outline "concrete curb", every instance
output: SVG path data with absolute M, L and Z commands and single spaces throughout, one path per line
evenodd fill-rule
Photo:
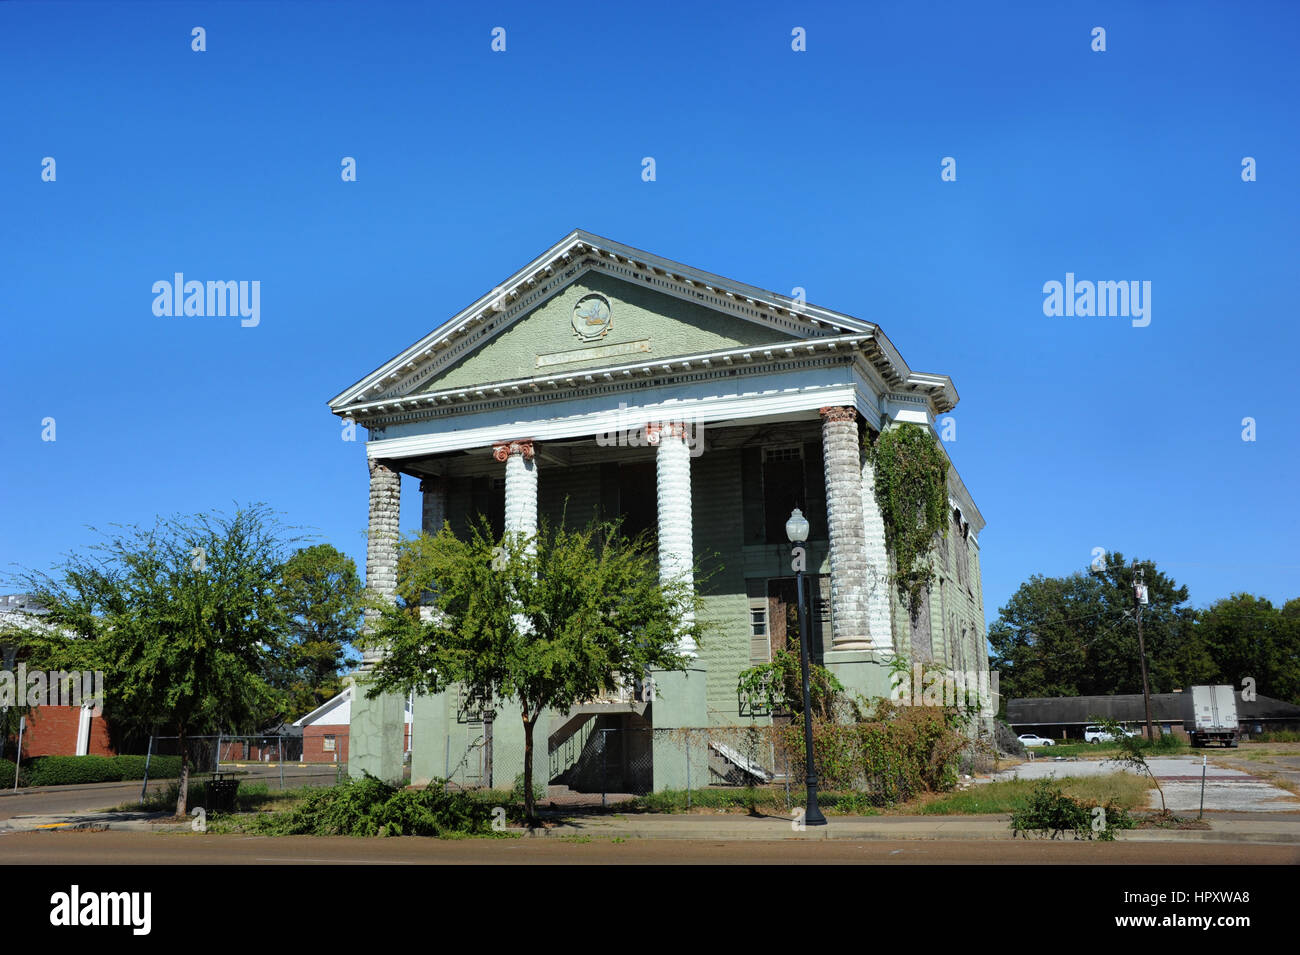
M 1007 821 L 965 820 L 943 817 L 928 822 L 895 822 L 831 821 L 827 826 L 794 831 L 787 820 L 758 821 L 727 819 L 701 821 L 699 816 L 688 822 L 670 819 L 618 822 L 594 821 L 586 825 L 560 825 L 545 830 L 513 830 L 528 838 L 563 838 L 737 841 L 797 841 L 820 840 L 876 841 L 1008 841 L 1012 838 Z M 1211 820 L 1211 830 L 1129 830 L 1116 832 L 1116 841 L 1147 842 L 1204 842 L 1300 845 L 1300 823 L 1280 823 L 1267 821 Z M 1062 841 L 1075 841 L 1071 835 Z
M 684 817 L 665 816 L 639 820 L 593 819 L 582 824 L 564 824 L 532 831 L 514 828 L 507 831 L 524 838 L 612 840 L 616 839 L 713 841 L 717 842 L 784 841 L 959 841 L 1008 842 L 1012 837 L 1006 820 L 937 817 L 932 820 L 887 821 L 833 818 L 827 826 L 794 831 L 789 820 L 698 816 Z M 1212 830 L 1131 830 L 1116 832 L 1116 842 L 1193 842 L 1288 845 L 1300 845 L 1300 821 L 1211 819 Z M 160 822 L 171 817 L 166 813 L 116 812 L 17 816 L 0 822 L 0 832 L 103 830 L 142 832 L 188 832 L 192 825 L 182 822 Z M 1060 841 L 1075 841 L 1072 836 Z

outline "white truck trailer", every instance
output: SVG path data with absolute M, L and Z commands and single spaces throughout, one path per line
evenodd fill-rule
M 1239 737 L 1237 712 L 1234 688 L 1228 685 L 1193 686 L 1187 696 L 1190 706 L 1190 712 L 1185 718 L 1184 727 L 1190 738 L 1193 747 L 1201 747 L 1215 741 L 1226 747 L 1237 747 Z

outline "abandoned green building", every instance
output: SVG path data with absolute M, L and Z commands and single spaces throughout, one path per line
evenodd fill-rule
M 985 523 L 955 468 L 948 469 L 949 531 L 931 555 L 938 575 L 925 607 L 913 619 L 893 588 L 872 467 L 861 451 L 864 432 L 907 421 L 933 430 L 959 399 L 948 376 L 913 371 L 878 325 L 703 271 L 576 230 L 448 321 L 330 400 L 332 413 L 366 427 L 370 488 L 366 585 L 384 595 L 394 590 L 402 474 L 420 479 L 423 529 L 463 529 L 476 514 L 487 514 L 495 529 L 528 532 L 543 518 L 621 515 L 629 532 L 650 529 L 657 535 L 661 575 L 688 575 L 697 558 L 716 554 L 717 569 L 701 593 L 717 633 L 700 647 L 682 646 L 692 666 L 621 694 L 552 716 L 537 740 L 535 779 L 569 782 L 595 727 L 673 730 L 769 722 L 737 695 L 737 674 L 784 646 L 788 606 L 795 598 L 785 524 L 796 506 L 807 516 L 813 655 L 855 693 L 890 695 L 889 662 L 897 653 L 969 674 L 988 674 L 978 541 Z M 493 728 L 460 694 L 414 698 L 410 761 L 412 782 L 447 776 L 469 784 L 509 785 L 523 763 L 518 714 L 500 703 Z M 404 699 L 396 695 L 367 700 L 359 693 L 352 708 L 350 771 L 397 779 L 403 773 Z M 677 752 L 628 742 L 619 758 L 638 757 L 643 786 L 680 786 L 694 759 L 695 785 L 726 752 Z

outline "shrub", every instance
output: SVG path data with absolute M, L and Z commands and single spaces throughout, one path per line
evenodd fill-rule
M 1095 836 L 1104 841 L 1113 841 L 1115 829 L 1134 829 L 1135 823 L 1127 811 L 1108 802 L 1103 807 L 1092 801 L 1081 801 L 1065 794 L 1048 780 L 1041 780 L 1032 788 L 1026 808 L 1011 814 L 1011 826 L 1013 837 L 1035 832 L 1057 838 L 1067 831 L 1074 832 L 1075 838 L 1091 839 Z M 1093 821 L 1103 819 L 1105 824 L 1097 828 Z M 1102 816 L 1095 811 L 1102 808 Z
M 144 778 L 145 756 L 118 756 L 110 757 L 86 755 L 82 756 L 45 756 L 33 758 L 25 767 L 28 786 L 48 786 L 123 781 Z M 150 759 L 149 778 L 174 778 L 180 775 L 180 756 L 157 756 Z
M 0 758 L 0 790 L 14 787 L 14 781 L 15 772 L 17 768 L 14 762 Z M 27 774 L 25 765 L 20 774 L 20 785 L 25 785 Z
M 461 791 L 444 791 L 440 779 L 419 790 L 398 789 L 366 773 L 364 779 L 347 781 L 331 788 L 312 791 L 296 809 L 257 820 L 256 829 L 267 834 L 279 835 L 436 836 L 486 834 L 491 833 L 492 809 L 473 796 Z
M 862 721 L 848 724 L 818 723 L 813 728 L 816 767 L 820 782 L 828 790 L 865 792 L 872 806 L 889 805 L 909 799 L 919 793 L 949 791 L 956 784 L 958 756 L 970 743 L 961 730 L 962 717 L 954 710 L 935 707 L 905 705 L 881 699 Z M 786 727 L 785 742 L 789 748 L 791 765 L 797 765 L 803 751 L 802 726 Z
M 525 794 L 524 783 L 524 777 L 522 772 L 515 777 L 514 783 L 508 797 L 511 802 L 523 803 Z M 534 801 L 543 801 L 547 795 L 547 787 L 545 783 L 534 780 Z

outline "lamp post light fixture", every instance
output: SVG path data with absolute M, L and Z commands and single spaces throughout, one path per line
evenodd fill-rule
M 801 657 L 805 752 L 806 809 L 803 821 L 805 825 L 818 826 L 828 824 L 820 809 L 817 802 L 817 783 L 813 755 L 810 674 L 809 634 L 807 623 L 809 615 L 805 613 L 804 594 L 804 572 L 806 568 L 806 551 L 804 544 L 809 534 L 809 523 L 797 506 L 786 523 L 787 536 L 792 545 L 791 569 L 795 571 L 796 579 L 798 626 Z

